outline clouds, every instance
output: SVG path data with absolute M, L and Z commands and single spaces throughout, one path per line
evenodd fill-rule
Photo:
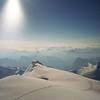
M 89 50 L 92 48 L 94 48 L 95 51 L 95 48 L 99 48 L 99 46 L 97 45 L 92 45 L 88 43 L 84 42 L 86 43 L 81 43 L 77 41 L 69 41 L 65 42 L 61 41 L 49 41 L 48 39 L 42 40 L 43 39 L 38 40 L 34 39 L 36 40 L 23 40 L 20 38 L 16 37 L 16 39 L 14 40 L 9 39 L 5 40 L 5 39 L 0 40 L 0 49 L 5 48 L 5 49 L 9 49 L 24 50 L 33 50 L 35 48 L 53 48 L 51 47 L 56 48 L 73 48 L 71 52 L 78 52 L 83 51 L 83 53 L 85 48 L 86 49 L 87 47 L 87 51 L 85 51 L 85 53 L 88 52 L 88 48 L 90 48 Z M 79 49 L 73 49 L 75 48 L 79 48 L 83 49 L 82 51 L 81 50 Z

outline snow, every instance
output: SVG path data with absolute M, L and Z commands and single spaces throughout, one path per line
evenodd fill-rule
M 37 63 L 32 69 L 32 66 L 29 68 L 33 70 L 28 71 L 28 70 L 21 76 L 17 75 L 11 76 L 0 80 L 0 100 L 68 100 L 99 100 L 100 98 L 100 81 L 97 81 L 80 76 L 70 72 L 59 70 L 51 68 L 49 68 L 43 65 Z M 44 80 L 46 78 L 49 80 Z
M 88 62 L 88 66 L 87 67 L 83 67 L 80 69 L 79 70 L 77 73 L 81 75 L 85 75 L 89 73 L 91 73 L 95 71 L 96 71 L 97 67 L 96 66 L 98 65 L 93 65 L 89 63 Z

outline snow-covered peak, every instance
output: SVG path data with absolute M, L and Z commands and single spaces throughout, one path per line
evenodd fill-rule
M 33 61 L 32 62 L 27 68 L 25 72 L 25 73 L 29 72 L 33 72 L 35 70 L 39 68 L 46 68 L 46 66 L 45 66 L 40 62 L 35 60 Z

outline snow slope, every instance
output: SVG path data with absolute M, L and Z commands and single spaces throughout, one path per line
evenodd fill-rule
M 16 76 L 11 76 L 0 80 L 0 100 L 100 100 L 100 82 L 77 75 L 66 71 L 57 70 L 52 68 L 49 68 L 41 64 L 37 63 L 33 69 L 29 71 L 27 70 L 22 76 L 14 75 Z

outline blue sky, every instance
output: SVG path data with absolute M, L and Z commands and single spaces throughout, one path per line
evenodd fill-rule
M 7 35 L 6 37 L 0 38 L 1 42 L 8 41 L 16 40 L 17 43 L 18 39 L 21 41 L 25 41 L 22 45 L 26 43 L 27 40 L 27 45 L 37 45 L 48 46 L 46 45 L 55 46 L 59 46 L 57 45 L 63 46 L 82 47 L 82 46 L 85 47 L 94 46 L 92 47 L 100 46 L 100 41 L 99 43 L 100 35 L 100 1 L 98 0 L 19 0 L 19 3 L 21 8 L 20 15 L 22 12 L 23 16 L 23 23 L 19 23 L 22 28 L 20 31 L 20 29 L 16 27 L 16 30 L 7 32 L 3 31 L 0 32 L 0 35 L 3 34 Z M 0 12 L 2 16 L 3 11 L 2 9 L 4 8 L 7 2 L 7 0 L 0 0 Z M 3 26 L 1 25 L 3 24 L 1 22 L 0 27 Z M 12 25 L 14 25 L 14 22 L 12 22 Z M 34 47 L 36 46 L 32 46 L 32 48 Z M 13 11 L 12 14 L 10 15 L 13 15 Z M 0 21 L 2 22 L 2 19 Z M 11 19 L 10 23 L 12 21 Z M 12 28 L 8 29 L 11 30 L 11 29 Z

